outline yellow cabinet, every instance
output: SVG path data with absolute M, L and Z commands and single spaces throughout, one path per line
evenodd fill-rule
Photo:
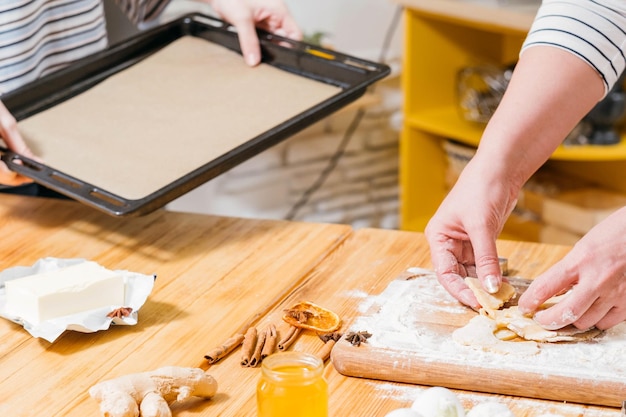
M 422 231 L 447 192 L 445 179 L 448 160 L 443 144 L 449 139 L 472 146 L 478 145 L 484 126 L 463 119 L 457 104 L 456 81 L 458 71 L 464 67 L 488 63 L 502 65 L 514 63 L 539 5 L 530 0 L 396 0 L 405 7 L 405 28 L 404 59 L 402 76 L 404 100 L 404 115 L 400 146 L 401 229 Z M 548 164 L 565 175 L 574 175 L 613 190 L 626 192 L 626 145 L 623 140 L 619 145 L 561 147 L 553 154 Z M 529 239 L 526 236 L 516 236 L 514 232 L 501 237 Z

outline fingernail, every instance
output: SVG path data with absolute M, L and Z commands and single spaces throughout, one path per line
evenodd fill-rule
M 256 65 L 258 61 L 257 58 L 254 53 L 249 53 L 246 57 L 246 63 L 250 66 L 254 66 Z
M 489 275 L 485 277 L 484 284 L 485 288 L 489 293 L 493 294 L 498 292 L 500 287 L 500 281 L 496 276 L 492 275 Z

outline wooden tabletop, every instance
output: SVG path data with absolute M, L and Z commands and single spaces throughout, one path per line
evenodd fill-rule
M 31 264 L 44 257 L 92 259 L 111 269 L 125 269 L 157 276 L 154 290 L 139 314 L 137 326 L 119 326 L 95 333 L 66 332 L 52 344 L 32 337 L 18 325 L 0 319 L 0 416 L 98 416 L 98 404 L 87 395 L 88 388 L 99 381 L 134 372 L 148 371 L 166 365 L 202 367 L 218 380 L 218 394 L 210 401 L 191 401 L 173 406 L 174 416 L 256 416 L 255 390 L 260 368 L 243 368 L 237 352 L 210 366 L 202 356 L 241 328 L 254 324 L 260 329 L 272 322 L 280 327 L 283 308 L 305 299 L 336 311 L 347 324 L 358 314 L 358 305 L 364 295 L 381 293 L 390 281 L 411 266 L 430 267 L 428 248 L 422 233 L 368 229 L 353 231 L 349 226 L 220 217 L 159 211 L 145 217 L 120 219 L 104 215 L 74 202 L 2 195 L 0 199 L 0 226 L 4 237 L 0 241 L 0 269 Z M 393 409 L 410 405 L 423 387 L 348 377 L 339 374 L 329 361 L 324 372 L 329 384 L 329 416 L 383 416 Z M 567 247 L 515 242 L 499 242 L 500 254 L 509 258 L 509 267 L 524 276 L 534 277 L 565 254 Z M 617 417 L 620 410 L 500 396 L 500 400 L 510 404 L 517 417 L 538 417 L 549 412 L 564 416 Z M 323 344 L 314 334 L 302 333 L 291 349 L 316 353 Z M 467 409 L 490 395 L 458 392 Z

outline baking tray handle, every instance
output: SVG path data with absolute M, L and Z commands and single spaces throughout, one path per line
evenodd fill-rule
M 94 207 L 99 208 L 105 207 L 112 212 L 122 212 L 130 206 L 126 200 L 121 199 L 117 196 L 95 186 L 63 173 L 27 157 L 16 153 L 4 147 L 0 146 L 0 158 L 11 170 L 35 180 L 39 183 L 55 191 Z

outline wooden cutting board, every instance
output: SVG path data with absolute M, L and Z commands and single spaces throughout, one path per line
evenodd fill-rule
M 459 303 L 448 294 L 430 270 L 412 268 L 389 284 L 381 294 L 364 297 L 359 307 L 360 314 L 350 325 L 348 332 L 366 331 L 372 335 L 365 342 L 356 347 L 344 338 L 337 343 L 332 352 L 333 365 L 342 375 L 419 384 L 526 397 L 619 407 L 626 398 L 626 323 L 622 323 L 592 341 L 584 342 L 538 344 L 538 349 L 528 349 L 517 342 L 507 342 L 478 337 L 475 344 L 465 346 L 453 340 L 452 333 L 457 329 L 466 325 L 477 313 Z

